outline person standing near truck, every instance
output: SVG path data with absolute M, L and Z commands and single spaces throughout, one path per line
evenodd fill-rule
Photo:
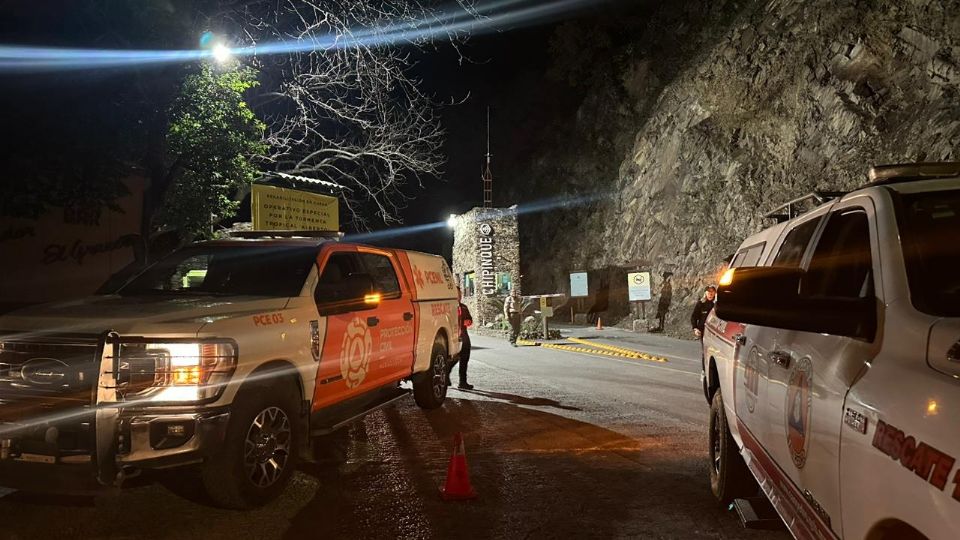
M 691 317 L 691 323 L 694 335 L 698 338 L 702 340 L 704 330 L 707 317 L 715 305 L 716 289 L 713 285 L 706 287 L 704 295 L 695 305 Z
M 508 321 L 511 327 L 510 344 L 515 346 L 520 333 L 521 323 L 521 308 L 518 291 L 515 287 L 504 301 L 504 314 Z
M 452 363 L 448 366 L 447 381 L 447 385 L 450 386 L 450 375 L 454 366 L 459 363 L 459 381 L 458 388 L 464 390 L 471 390 L 475 387 L 467 382 L 467 377 L 468 365 L 471 353 L 471 342 L 467 329 L 473 325 L 472 316 L 468 308 L 462 301 L 462 292 L 458 286 L 458 311 L 459 331 L 461 346 L 460 352 Z

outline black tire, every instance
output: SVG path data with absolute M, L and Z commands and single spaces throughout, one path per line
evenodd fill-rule
M 225 440 L 221 449 L 204 463 L 201 470 L 203 486 L 214 504 L 221 507 L 235 509 L 247 509 L 261 506 L 276 498 L 285 488 L 297 467 L 303 427 L 299 417 L 300 401 L 296 384 L 278 381 L 267 387 L 259 385 L 242 389 L 235 399 Z
M 711 401 L 709 431 L 710 477 L 711 489 L 720 506 L 726 508 L 734 499 L 752 496 L 757 492 L 757 484 L 745 463 L 730 432 L 723 405 L 721 392 L 718 388 Z
M 414 397 L 417 405 L 424 409 L 436 409 L 442 405 L 445 399 L 447 391 L 447 365 L 448 359 L 447 342 L 442 336 L 438 335 L 435 340 L 432 350 L 430 367 L 427 371 L 419 374 L 413 380 Z

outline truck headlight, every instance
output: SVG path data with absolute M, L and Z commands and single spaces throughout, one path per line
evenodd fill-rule
M 121 340 L 117 369 L 117 388 L 119 396 L 126 401 L 175 402 L 201 401 L 217 397 L 235 370 L 237 362 L 237 349 L 231 341 L 157 341 L 149 340 L 125 341 Z

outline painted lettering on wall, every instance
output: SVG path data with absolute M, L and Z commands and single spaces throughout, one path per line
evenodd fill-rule
M 479 268 L 480 280 L 479 278 L 481 292 L 487 296 L 493 296 L 496 292 L 496 278 L 494 262 L 494 256 L 493 229 L 491 225 L 487 223 L 483 223 L 478 226 L 478 253 L 480 261 Z
M 27 237 L 32 237 L 36 236 L 35 228 L 32 226 L 26 226 L 18 227 L 10 226 L 0 232 L 0 242 L 15 240 Z
M 55 243 L 48 244 L 43 251 L 42 263 L 46 265 L 61 262 L 72 261 L 81 266 L 86 257 L 114 251 L 133 246 L 136 241 L 136 235 L 127 235 L 112 241 L 99 243 L 85 243 L 79 239 L 75 241 L 71 245 Z
M 69 224 L 93 226 L 99 226 L 102 212 L 102 208 L 98 205 L 94 204 L 74 203 L 63 207 L 63 220 L 65 224 Z

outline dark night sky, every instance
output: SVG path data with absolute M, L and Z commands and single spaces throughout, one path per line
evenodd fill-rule
M 404 222 L 411 225 L 445 220 L 450 213 L 461 213 L 482 204 L 482 185 L 480 180 L 486 152 L 486 112 L 490 106 L 492 168 L 494 175 L 495 202 L 499 205 L 516 202 L 502 200 L 497 189 L 503 183 L 517 180 L 510 173 L 525 147 L 512 145 L 517 124 L 522 121 L 522 110 L 535 101 L 536 79 L 542 79 L 544 71 L 549 62 L 548 43 L 554 25 L 549 25 L 484 36 L 470 40 L 460 49 L 466 57 L 461 64 L 457 52 L 447 47 L 423 59 L 416 69 L 424 79 L 426 89 L 439 99 L 454 100 L 457 104 L 444 107 L 441 112 L 446 138 L 443 150 L 447 160 L 442 177 L 425 182 L 426 189 L 411 194 L 415 196 L 403 213 Z M 410 247 L 434 251 L 440 250 L 436 242 L 449 242 L 450 232 L 444 230 L 413 240 Z
M 512 174 L 525 159 L 530 159 L 533 148 L 528 136 L 536 129 L 537 119 L 554 113 L 551 107 L 571 108 L 576 102 L 562 99 L 564 89 L 548 88 L 545 72 L 550 63 L 549 42 L 558 19 L 518 29 L 505 28 L 498 32 L 471 38 L 460 47 L 464 59 L 447 43 L 420 53 L 415 73 L 423 79 L 425 90 L 443 102 L 466 100 L 462 103 L 444 106 L 441 111 L 446 140 L 443 149 L 447 162 L 441 179 L 425 179 L 425 190 L 410 189 L 413 198 L 401 215 L 407 225 L 444 221 L 450 213 L 460 213 L 482 203 L 480 176 L 486 141 L 485 124 L 486 108 L 491 106 L 493 167 L 495 178 L 495 201 L 499 206 L 515 203 L 496 196 L 497 185 L 521 180 Z M 46 126 L 30 132 L 30 126 L 45 126 L 55 122 L 61 111 L 82 107 L 95 107 L 97 100 L 106 103 L 111 97 L 102 92 L 105 81 L 124 74 L 79 71 L 53 75 L 1 76 L 2 112 L 24 127 L 19 138 L 46 137 L 57 145 L 71 137 L 69 129 L 55 137 Z M 46 0 L 42 2 L 0 2 L 5 15 L 0 20 L 0 43 L 87 46 L 104 46 L 95 42 L 86 44 L 88 31 L 65 23 L 59 15 L 71 1 Z M 436 252 L 449 249 L 450 232 L 444 229 L 431 234 L 415 236 L 404 241 L 391 240 L 393 244 Z M 145 35 L 143 43 L 130 43 L 131 48 L 189 48 L 196 36 L 186 36 L 182 43 L 154 43 Z M 563 21 L 592 15 L 592 10 L 566 14 Z

